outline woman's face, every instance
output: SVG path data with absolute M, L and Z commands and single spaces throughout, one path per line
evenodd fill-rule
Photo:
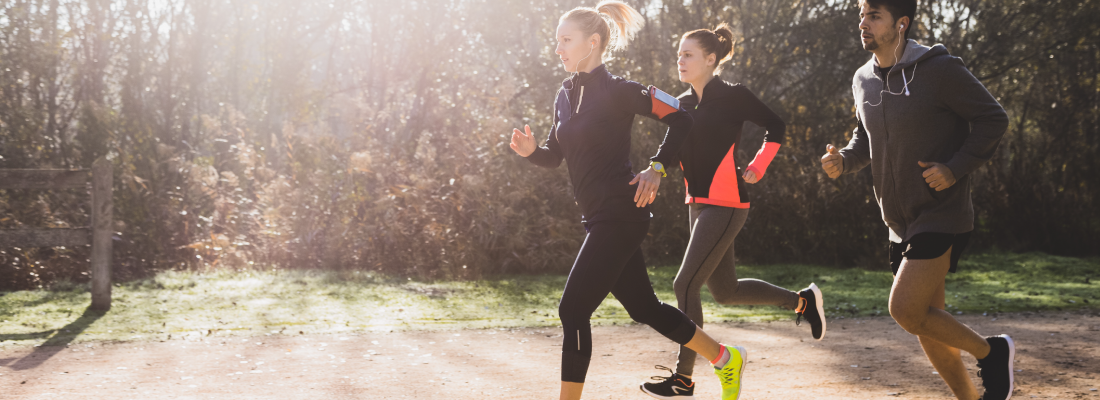
M 677 62 L 679 75 L 680 82 L 697 82 L 713 75 L 716 65 L 716 54 L 706 54 L 695 39 L 686 38 L 681 41 L 678 53 L 678 58 Z
M 564 20 L 559 23 L 556 31 L 557 39 L 557 46 L 555 52 L 559 57 L 565 70 L 569 72 L 586 71 L 590 65 L 596 65 L 601 56 L 595 49 L 598 44 L 598 35 L 594 34 L 586 37 L 580 28 L 572 21 Z

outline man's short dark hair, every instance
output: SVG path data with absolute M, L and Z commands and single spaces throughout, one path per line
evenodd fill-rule
M 860 0 L 860 5 L 865 4 L 874 8 L 885 8 L 892 16 L 895 22 L 903 17 L 909 17 L 909 21 L 904 32 L 904 38 L 908 39 L 908 33 L 916 23 L 915 18 L 917 4 L 917 0 Z

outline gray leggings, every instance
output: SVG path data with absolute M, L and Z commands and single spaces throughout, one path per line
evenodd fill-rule
M 703 314 L 700 293 L 702 285 L 706 283 L 716 301 L 721 304 L 764 305 L 774 305 L 793 310 L 797 307 L 799 297 L 797 293 L 757 279 L 737 279 L 734 258 L 734 240 L 746 221 L 748 209 L 733 208 L 701 204 L 691 204 L 689 210 L 691 237 L 682 265 L 675 279 L 674 286 L 679 308 L 699 327 L 703 327 Z M 697 353 L 681 345 L 676 370 L 680 375 L 692 375 Z

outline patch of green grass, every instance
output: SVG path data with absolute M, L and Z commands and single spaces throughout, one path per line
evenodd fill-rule
M 946 309 L 953 313 L 991 313 L 1032 311 L 1053 311 L 1100 308 L 1100 259 L 1061 257 L 1038 253 L 1017 254 L 991 253 L 965 256 L 960 263 L 957 273 L 947 275 L 946 283 Z M 738 267 L 738 277 L 761 279 L 792 290 L 799 290 L 814 281 L 822 290 L 827 313 L 834 317 L 847 316 L 888 315 L 888 298 L 893 277 L 889 270 L 873 271 L 858 268 L 842 269 L 828 267 L 797 265 L 749 265 Z M 746 310 L 757 312 L 748 314 L 760 318 L 790 319 L 790 313 L 774 307 L 722 306 L 715 303 L 704 289 L 704 309 L 709 320 L 732 320 L 743 318 Z M 662 282 L 672 282 L 676 269 L 658 269 L 653 276 L 659 292 L 671 291 L 671 285 L 657 285 Z
M 212 272 L 202 273 L 169 271 L 147 280 L 118 284 L 113 289 L 113 309 L 104 315 L 85 311 L 91 299 L 86 285 L 58 284 L 51 290 L 7 292 L 0 295 L 0 345 L 61 344 L 90 341 L 190 339 L 240 335 L 274 335 L 417 329 L 451 329 L 559 325 L 556 306 L 566 279 L 565 275 L 509 276 L 465 282 L 441 281 L 427 282 L 355 272 L 283 271 Z M 1100 273 L 1100 259 L 1067 258 L 1034 253 L 972 255 L 962 261 L 959 273 L 947 276 L 948 309 L 953 312 L 983 313 L 1097 308 Z M 891 272 L 798 265 L 744 265 L 737 268 L 740 278 L 758 278 L 796 291 L 815 281 L 823 290 L 828 312 L 834 316 L 887 315 L 886 305 L 891 281 Z M 705 288 L 703 298 L 707 321 L 792 319 L 792 312 L 769 306 L 718 306 Z M 649 270 L 658 298 L 675 305 L 672 283 L 678 268 L 669 266 Z M 629 323 L 629 315 L 610 295 L 592 317 L 595 325 Z

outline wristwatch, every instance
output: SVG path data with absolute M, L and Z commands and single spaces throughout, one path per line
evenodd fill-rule
M 656 161 L 652 161 L 650 165 L 652 169 L 662 174 L 662 177 L 667 177 L 667 174 L 665 169 L 662 163 Z

